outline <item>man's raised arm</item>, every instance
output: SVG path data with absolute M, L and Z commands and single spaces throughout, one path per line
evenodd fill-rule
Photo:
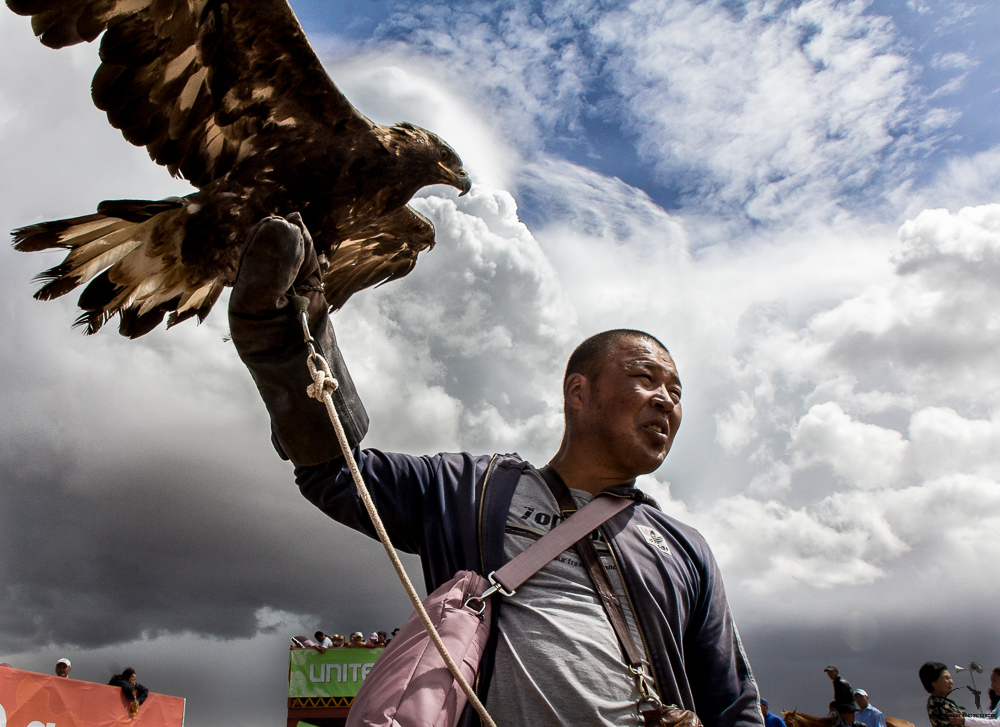
M 368 417 L 337 345 L 322 287 L 320 267 L 308 232 L 296 213 L 287 220 L 279 217 L 266 218 L 251 230 L 230 300 L 229 315 L 231 335 L 239 355 L 250 371 L 270 415 L 273 441 L 280 454 L 297 465 L 313 465 L 337 459 L 342 453 L 324 406 L 308 397 L 306 390 L 312 382 L 306 363 L 307 351 L 299 316 L 290 300 L 292 294 L 309 299 L 307 315 L 311 332 L 339 385 L 332 397 L 352 448 L 361 442 L 368 429 Z

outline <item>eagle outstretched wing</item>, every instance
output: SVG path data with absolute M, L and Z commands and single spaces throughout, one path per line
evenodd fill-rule
M 367 132 L 373 125 L 351 105 L 327 75 L 286 0 L 6 0 L 13 12 L 32 16 L 32 28 L 46 47 L 59 48 L 93 40 L 106 30 L 100 44 L 101 64 L 92 82 L 93 101 L 130 143 L 147 148 L 152 159 L 200 188 L 231 171 L 235 164 L 249 155 L 269 152 L 273 132 L 282 133 L 283 155 L 287 158 L 289 142 L 332 130 Z
M 119 331 L 130 338 L 145 335 L 169 315 L 169 326 L 195 316 L 204 320 L 225 286 L 233 284 L 247 233 L 263 216 L 299 213 L 331 267 L 324 277 L 329 303 L 338 308 L 357 290 L 404 276 L 412 269 L 418 253 L 433 246 L 433 225 L 405 205 L 416 191 L 429 184 L 447 184 L 467 193 L 472 185 L 457 154 L 434 134 L 405 122 L 388 128 L 371 122 L 348 102 L 326 73 L 286 0 L 6 0 L 12 11 L 32 17 L 33 29 L 45 45 L 56 48 L 100 38 L 100 64 L 91 87 L 94 102 L 132 144 L 145 146 L 154 161 L 199 188 L 187 197 L 157 201 L 111 200 L 98 205 L 98 214 L 31 225 L 14 231 L 14 248 L 25 251 L 59 248 L 69 251 L 63 262 L 40 274 L 36 299 L 54 299 L 86 284 L 78 302 L 82 313 L 76 322 L 92 334 L 117 314 L 121 319 Z
M 377 226 L 370 226 L 340 243 L 324 275 L 324 290 L 328 302 L 334 311 L 343 306 L 351 295 L 361 290 L 398 279 L 409 273 L 415 266 L 418 254 L 434 247 L 434 227 L 425 217 L 406 205 L 395 212 L 382 217 Z

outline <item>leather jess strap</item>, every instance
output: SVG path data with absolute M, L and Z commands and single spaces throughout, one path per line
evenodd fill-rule
M 630 672 L 639 693 L 639 700 L 636 707 L 646 726 L 689 727 L 702 727 L 694 712 L 683 711 L 674 706 L 664 707 L 653 686 L 647 678 L 640 651 L 629 630 L 622 605 L 612 586 L 595 547 L 588 537 L 575 543 L 575 548 L 586 568 L 597 593 L 600 597 L 606 614 L 617 637 Z M 568 488 L 554 468 L 546 466 L 540 472 L 564 514 L 573 512 L 577 508 Z M 595 498 L 584 510 L 599 499 Z M 686 721 L 690 715 L 691 721 Z

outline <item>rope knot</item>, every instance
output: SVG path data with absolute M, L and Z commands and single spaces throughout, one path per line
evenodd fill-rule
M 307 395 L 322 402 L 339 387 L 339 382 L 333 375 L 326 360 L 320 354 L 312 354 L 306 360 L 313 383 L 307 387 Z

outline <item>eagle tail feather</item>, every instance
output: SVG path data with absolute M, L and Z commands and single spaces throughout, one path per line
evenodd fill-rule
M 197 205 L 186 200 L 174 198 L 153 202 L 134 200 L 102 201 L 96 214 L 32 225 L 13 231 L 15 249 L 28 252 L 52 249 L 68 250 L 66 256 L 60 263 L 35 277 L 42 284 L 34 298 L 46 300 L 62 296 L 82 286 L 78 303 L 81 312 L 74 325 L 93 335 L 116 314 L 120 315 L 119 332 L 124 336 L 135 338 L 150 332 L 169 314 L 168 327 L 195 316 L 203 320 L 221 294 L 225 282 L 220 276 L 194 283 L 180 260 L 188 215 Z

